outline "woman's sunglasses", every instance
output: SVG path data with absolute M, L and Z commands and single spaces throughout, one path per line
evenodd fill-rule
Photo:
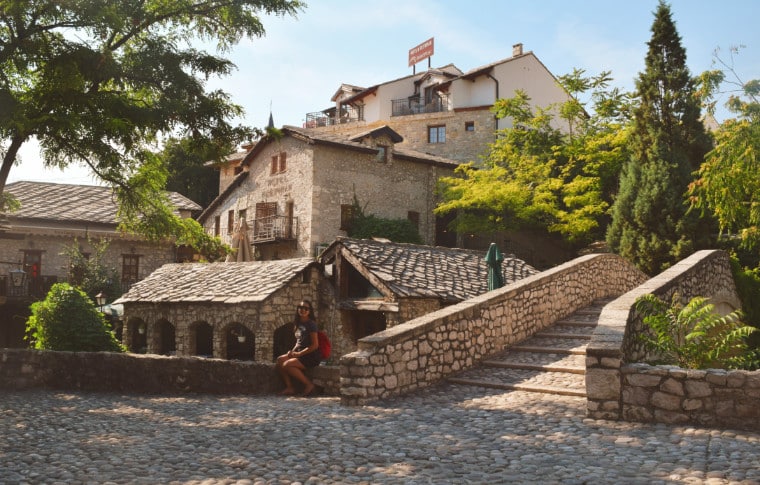
M 311 308 L 307 306 L 303 306 L 299 305 L 298 307 L 297 305 L 297 310 L 304 310 L 309 311 L 310 309 Z

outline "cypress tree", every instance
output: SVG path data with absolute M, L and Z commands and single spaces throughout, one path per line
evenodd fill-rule
M 611 249 L 632 262 L 649 275 L 656 274 L 691 253 L 695 248 L 708 246 L 712 231 L 710 222 L 700 221 L 698 213 L 687 213 L 686 192 L 694 171 L 698 169 L 711 146 L 711 141 L 700 118 L 700 105 L 695 93 L 695 83 L 686 65 L 686 53 L 672 18 L 670 7 L 661 0 L 656 11 L 644 70 L 636 81 L 636 89 L 639 102 L 634 112 L 634 126 L 630 141 L 631 157 L 623 167 L 618 195 L 612 207 L 612 221 L 607 233 L 607 241 Z

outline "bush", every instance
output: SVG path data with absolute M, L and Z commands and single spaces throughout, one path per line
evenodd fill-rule
M 757 352 L 749 350 L 745 339 L 757 329 L 746 325 L 741 321 L 742 313 L 738 310 L 722 317 L 714 311 L 714 307 L 705 297 L 693 297 L 685 307 L 680 302 L 680 295 L 674 294 L 670 304 L 651 294 L 640 297 L 635 306 L 644 318 L 643 322 L 650 332 L 643 333 L 639 336 L 646 350 L 654 354 L 656 364 L 669 364 L 691 369 L 719 368 L 738 369 L 756 369 L 760 363 Z
M 395 242 L 404 243 L 421 244 L 422 240 L 416 227 L 409 219 L 387 219 L 378 217 L 370 214 L 365 214 L 355 195 L 352 211 L 352 215 L 347 233 L 349 237 L 360 239 L 370 239 L 374 237 L 385 238 Z
M 125 351 L 114 335 L 104 317 L 94 306 L 89 297 L 81 290 L 77 289 L 66 283 L 56 283 L 51 289 L 43 301 L 33 303 L 31 307 L 32 314 L 26 325 L 27 337 L 33 349 L 64 351 L 105 351 L 120 352 Z
M 745 315 L 745 322 L 755 328 L 760 328 L 760 266 L 753 269 L 742 266 L 736 257 L 732 257 L 731 260 L 732 271 L 737 290 L 738 295 L 741 301 L 743 311 Z M 760 349 L 760 332 L 754 332 L 749 339 L 749 344 L 752 349 Z

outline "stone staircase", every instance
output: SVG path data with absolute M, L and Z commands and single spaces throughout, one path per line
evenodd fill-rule
M 578 311 L 548 327 L 542 331 L 500 353 L 490 356 L 477 367 L 467 370 L 448 379 L 450 383 L 501 389 L 586 397 L 585 384 L 585 350 L 595 327 L 602 309 L 611 300 L 597 300 L 591 305 Z

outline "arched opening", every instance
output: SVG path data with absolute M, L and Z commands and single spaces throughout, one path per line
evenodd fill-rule
M 199 322 L 192 328 L 191 333 L 194 346 L 190 347 L 194 350 L 193 355 L 208 357 L 213 357 L 213 327 L 205 322 Z
M 125 343 L 130 352 L 143 354 L 147 353 L 147 342 L 148 326 L 145 321 L 139 318 L 130 318 L 127 324 L 127 339 Z
M 277 357 L 286 353 L 294 347 L 295 343 L 294 327 L 292 323 L 287 323 L 275 329 L 273 337 L 273 356 L 272 360 L 275 361 Z
M 168 320 L 160 320 L 156 325 L 159 339 L 157 347 L 159 355 L 176 355 L 176 338 L 174 325 L 172 325 Z
M 252 332 L 247 328 L 241 324 L 236 323 L 230 326 L 225 333 L 226 341 L 226 358 L 230 360 L 236 360 L 251 361 L 255 360 L 255 338 Z

